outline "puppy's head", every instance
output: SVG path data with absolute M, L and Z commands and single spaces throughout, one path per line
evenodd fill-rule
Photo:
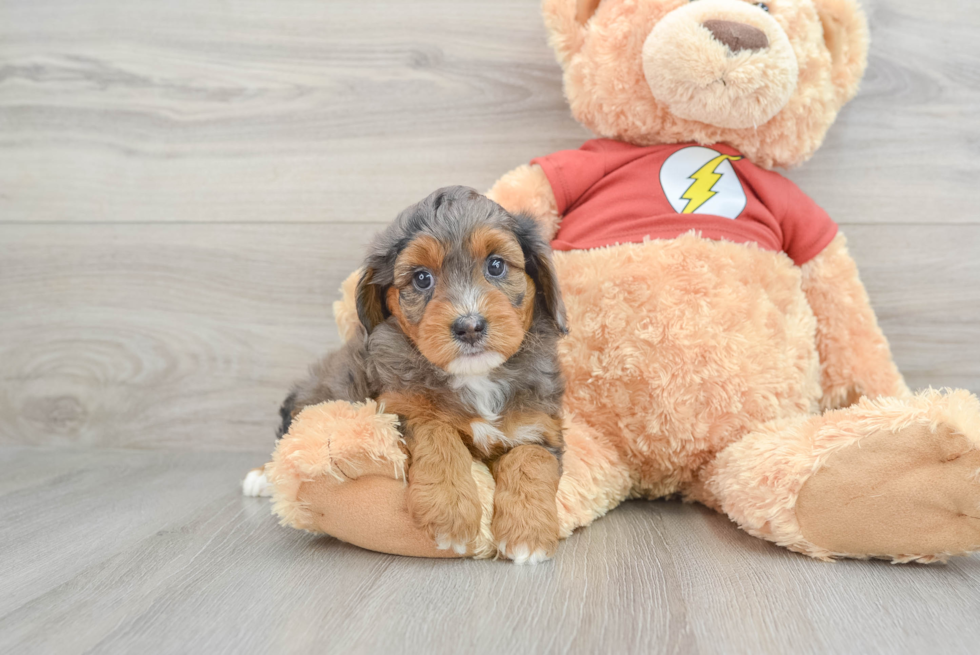
M 531 218 L 509 214 L 497 204 L 469 188 L 456 186 L 441 189 L 399 215 L 393 224 L 374 240 L 356 293 L 358 315 L 368 333 L 391 316 L 428 361 L 454 375 L 481 375 L 500 365 L 518 351 L 527 332 L 546 331 L 566 333 L 565 312 L 547 245 Z

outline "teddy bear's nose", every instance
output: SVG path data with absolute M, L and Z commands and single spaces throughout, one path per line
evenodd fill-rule
M 733 54 L 745 50 L 754 50 L 766 48 L 769 44 L 768 39 L 763 31 L 753 26 L 738 22 L 723 20 L 706 20 L 702 24 L 713 36 L 716 40 L 726 45 Z

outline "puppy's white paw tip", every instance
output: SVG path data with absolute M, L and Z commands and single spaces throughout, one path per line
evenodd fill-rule
M 254 469 L 248 473 L 242 484 L 242 490 L 244 496 L 251 497 L 271 497 L 273 489 L 264 472 L 260 469 Z
M 467 543 L 456 542 L 452 540 L 446 535 L 435 535 L 436 547 L 439 550 L 452 550 L 459 555 L 465 555 L 468 549 Z
M 509 555 L 515 564 L 521 565 L 527 563 L 530 556 L 529 548 L 523 544 L 516 544 L 510 551 Z
M 508 553 L 506 541 L 501 541 L 497 546 L 499 554 L 512 560 L 514 564 L 522 565 L 527 564 L 537 564 L 548 560 L 550 557 L 544 549 L 537 549 L 532 552 L 528 546 L 523 544 L 514 545 Z
M 550 557 L 544 549 L 538 549 L 532 552 L 527 561 L 527 563 L 533 565 L 547 561 Z
M 437 550 L 448 550 L 452 546 L 452 542 L 447 535 L 436 535 L 435 537 L 436 545 Z

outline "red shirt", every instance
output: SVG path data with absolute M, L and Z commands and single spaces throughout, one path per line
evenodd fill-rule
M 705 238 L 757 244 L 765 249 L 785 253 L 799 266 L 818 255 L 837 234 L 837 224 L 792 182 L 777 173 L 760 168 L 726 145 L 703 146 L 680 144 L 639 147 L 605 138 L 587 141 L 579 150 L 565 150 L 530 162 L 541 166 L 553 189 L 562 221 L 551 247 L 557 250 L 588 249 L 622 243 L 675 237 L 695 229 Z

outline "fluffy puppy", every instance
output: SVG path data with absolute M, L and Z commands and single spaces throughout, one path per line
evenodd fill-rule
M 364 331 L 311 369 L 311 377 L 296 387 L 283 405 L 280 437 L 303 406 L 335 399 L 354 401 L 375 398 L 400 419 L 410 457 L 408 498 L 411 515 L 430 533 L 440 548 L 452 548 L 462 555 L 478 534 L 482 512 L 470 468 L 473 457 L 488 464 L 496 480 L 492 529 L 501 555 L 519 562 L 537 562 L 553 555 L 558 541 L 557 492 L 562 457 L 561 406 L 564 383 L 557 357 L 557 341 L 566 331 L 565 314 L 548 247 L 531 218 L 509 214 L 497 204 L 467 187 L 440 189 L 404 212 L 372 244 L 356 291 L 358 315 Z

